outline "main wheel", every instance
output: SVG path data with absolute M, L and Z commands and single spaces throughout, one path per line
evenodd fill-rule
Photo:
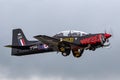
M 62 43 L 64 42 L 59 42 L 58 46 L 58 50 L 62 53 L 63 56 L 68 56 L 69 55 L 71 50 L 71 46 L 68 44 Z
M 62 55 L 65 56 L 69 56 L 70 54 L 70 50 L 65 50 L 65 52 L 62 52 Z
M 73 56 L 77 58 L 81 57 L 84 51 L 84 49 L 79 49 L 81 50 L 72 50 Z

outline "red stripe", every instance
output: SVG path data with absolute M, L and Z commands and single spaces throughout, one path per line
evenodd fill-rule
M 25 44 L 25 40 L 23 39 L 21 39 L 24 47 Z

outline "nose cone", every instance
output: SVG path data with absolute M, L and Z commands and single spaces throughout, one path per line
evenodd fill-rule
M 109 38 L 113 35 L 106 33 L 105 33 L 104 36 L 107 40 Z

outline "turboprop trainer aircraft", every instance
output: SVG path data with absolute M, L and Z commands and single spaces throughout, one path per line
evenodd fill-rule
M 62 31 L 51 37 L 46 35 L 38 35 L 33 37 L 37 39 L 36 41 L 28 41 L 25 36 L 21 29 L 13 29 L 12 45 L 8 45 L 5 47 L 9 47 L 13 49 L 12 50 L 11 55 L 18 56 L 28 55 L 33 54 L 49 52 L 57 51 L 55 52 L 62 52 L 60 53 L 64 56 L 68 56 L 72 51 L 73 56 L 77 58 L 81 57 L 85 49 L 86 50 L 90 50 L 94 51 L 98 48 L 103 47 L 108 47 L 110 45 L 109 40 L 109 39 L 111 36 L 111 34 L 104 32 L 106 33 L 89 34 L 86 33 L 81 31 L 71 30 L 66 31 Z

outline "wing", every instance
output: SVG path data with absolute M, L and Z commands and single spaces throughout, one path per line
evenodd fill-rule
M 57 45 L 57 44 L 59 41 L 59 39 L 58 39 L 44 35 L 37 35 L 39 36 L 35 36 L 33 37 L 44 43 L 50 45 Z
M 34 38 L 38 39 L 40 41 L 46 44 L 56 48 L 58 47 L 59 42 L 63 42 L 65 44 L 69 44 L 71 46 L 81 46 L 82 48 L 82 45 L 73 43 L 71 42 L 63 41 L 59 41 L 61 40 L 53 37 L 51 37 L 44 35 L 37 35 L 39 36 L 34 36 Z
M 38 39 L 40 41 L 48 45 L 54 49 L 54 50 L 58 50 L 57 45 L 58 47 L 59 40 L 60 39 L 58 39 L 44 35 L 37 35 L 39 36 L 34 36 L 34 38 Z

